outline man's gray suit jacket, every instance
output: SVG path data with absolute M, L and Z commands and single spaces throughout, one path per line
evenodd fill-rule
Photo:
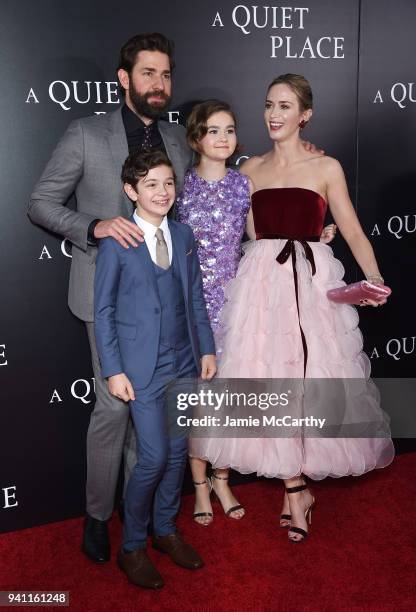
M 93 289 L 97 247 L 89 245 L 87 238 L 89 225 L 95 219 L 108 219 L 119 216 L 129 218 L 133 210 L 132 204 L 124 193 L 121 177 L 122 165 L 128 155 L 128 146 L 120 108 L 110 113 L 72 121 L 52 155 L 30 198 L 28 214 L 31 221 L 67 238 L 73 244 L 69 288 L 68 303 L 71 310 L 76 316 L 85 321 L 93 321 Z M 182 188 L 184 173 L 191 164 L 192 154 L 187 144 L 184 127 L 159 120 L 158 125 L 168 155 L 173 164 L 177 177 L 177 192 Z M 74 191 L 77 203 L 76 211 L 67 208 L 66 203 Z

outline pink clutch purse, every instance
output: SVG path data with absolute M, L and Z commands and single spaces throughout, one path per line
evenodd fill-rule
M 327 291 L 327 296 L 330 300 L 338 303 L 353 304 L 359 305 L 361 300 L 370 299 L 377 301 L 388 297 L 391 293 L 391 289 L 384 285 L 375 285 L 365 280 L 354 283 Z

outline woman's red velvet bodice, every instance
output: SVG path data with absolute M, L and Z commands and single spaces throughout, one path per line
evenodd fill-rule
M 312 277 L 316 272 L 316 267 L 313 252 L 309 242 L 318 242 L 322 231 L 327 205 L 325 199 L 318 193 L 310 189 L 293 187 L 294 188 L 272 188 L 259 190 L 252 195 L 252 209 L 257 240 L 266 239 L 286 239 L 286 243 L 276 257 L 276 261 L 280 264 L 284 264 L 291 258 L 299 324 L 304 354 L 304 375 L 306 375 L 308 352 L 307 342 L 301 324 L 299 312 L 299 298 L 298 277 L 296 265 L 296 252 L 295 241 L 303 247 L 306 259 L 310 262 Z
M 322 232 L 327 206 L 325 199 L 318 193 L 309 189 L 294 187 L 276 188 L 261 189 L 255 192 L 252 197 L 252 206 L 256 235 L 257 239 L 277 237 L 299 240 L 306 240 L 319 237 Z

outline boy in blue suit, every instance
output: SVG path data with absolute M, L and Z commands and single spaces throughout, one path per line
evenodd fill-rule
M 214 340 L 207 315 L 202 289 L 202 281 L 194 237 L 189 226 L 167 219 L 166 215 L 175 200 L 175 178 L 172 164 L 164 153 L 155 151 L 131 154 L 124 164 L 122 174 L 125 192 L 138 208 L 132 218 L 144 232 L 145 241 L 136 248 L 124 248 L 113 238 L 105 238 L 100 243 L 96 266 L 94 300 L 96 341 L 103 374 L 108 380 L 109 392 L 129 403 L 136 432 L 138 460 L 128 484 L 126 495 L 123 545 L 118 556 L 118 564 L 133 584 L 149 588 L 161 588 L 164 581 L 146 553 L 147 530 L 153 505 L 153 547 L 167 553 L 175 563 L 189 569 L 201 568 L 204 563 L 194 549 L 183 541 L 175 526 L 187 456 L 187 441 L 185 437 L 169 437 L 166 430 L 166 408 L 164 397 L 166 386 L 175 379 L 196 377 L 199 373 L 203 379 L 211 379 L 216 371 Z

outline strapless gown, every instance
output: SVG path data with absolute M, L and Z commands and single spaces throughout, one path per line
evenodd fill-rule
M 314 191 L 302 188 L 261 189 L 253 194 L 252 203 L 256 239 L 246 244 L 236 277 L 228 283 L 225 289 L 226 302 L 220 315 L 222 345 L 217 378 L 300 379 L 304 378 L 369 379 L 371 362 L 364 352 L 362 335 L 358 327 L 358 313 L 355 307 L 328 301 L 327 290 L 343 285 L 344 267 L 334 256 L 331 247 L 319 242 L 327 207 L 325 199 Z M 370 470 L 387 466 L 394 458 L 394 448 L 390 437 L 354 438 L 301 437 L 287 438 L 191 438 L 189 454 L 208 460 L 216 468 L 230 467 L 242 473 L 256 472 L 259 476 L 289 478 L 302 473 L 314 479 L 321 479 L 330 476 L 360 475 Z M 366 398 L 363 418 L 388 430 L 388 417 L 380 408 L 377 390 L 373 384 L 372 396 Z

